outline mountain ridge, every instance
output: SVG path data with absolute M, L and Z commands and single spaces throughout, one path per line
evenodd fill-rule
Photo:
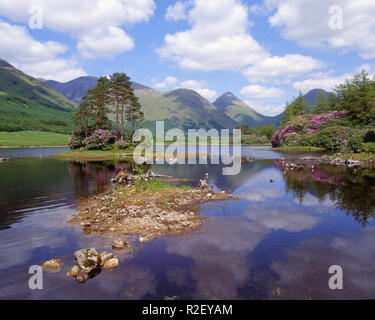
M 72 117 L 77 107 L 77 105 L 46 85 L 42 82 L 22 72 L 6 61 L 0 58 L 0 131 L 42 130 L 63 133 L 67 133 L 71 131 L 72 127 Z
M 277 127 L 280 123 L 282 114 L 274 116 L 266 116 L 259 113 L 254 110 L 243 101 L 236 96 L 230 92 L 226 92 L 212 103 L 221 111 L 226 114 L 237 122 L 241 125 L 249 125 L 250 127 L 254 127 L 257 125 L 262 125 L 273 124 Z

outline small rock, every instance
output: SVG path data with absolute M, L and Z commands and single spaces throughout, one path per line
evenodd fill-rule
M 145 237 L 139 236 L 139 242 L 141 243 L 145 242 L 146 238 Z
M 211 198 L 212 196 L 211 192 L 210 194 L 209 192 L 207 195 L 208 198 Z
M 101 266 L 103 266 L 105 262 L 113 258 L 113 254 L 111 253 L 104 252 L 100 254 L 101 258 Z
M 114 242 L 113 240 L 112 247 L 112 248 L 116 250 L 120 250 L 124 248 L 125 246 L 125 245 L 124 241 L 120 240 L 115 240 Z
M 77 276 L 81 270 L 78 266 L 79 265 L 74 265 L 67 274 L 68 275 L 75 277 L 77 277 Z
M 59 259 L 53 259 L 48 261 L 47 261 L 43 263 L 42 268 L 46 271 L 51 273 L 55 273 L 60 272 L 63 266 L 63 262 Z
M 89 279 L 89 275 L 88 272 L 81 270 L 76 277 L 76 281 L 80 283 L 84 283 Z
M 113 258 L 108 260 L 103 264 L 103 268 L 108 269 L 116 268 L 119 264 L 119 262 L 117 258 Z
M 202 189 L 207 189 L 209 186 L 206 180 L 200 180 L 199 183 L 198 187 Z

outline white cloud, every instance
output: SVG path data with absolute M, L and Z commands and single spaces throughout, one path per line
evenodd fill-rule
M 187 15 L 186 11 L 188 6 L 188 3 L 187 2 L 177 1 L 174 5 L 170 5 L 167 9 L 167 11 L 165 15 L 165 19 L 168 21 L 176 21 L 183 20 L 187 19 Z
M 187 88 L 193 90 L 197 92 L 208 100 L 211 101 L 215 100 L 218 96 L 218 93 L 214 90 L 209 89 L 204 87 L 207 86 L 207 82 L 205 81 L 188 80 L 181 83 L 181 87 Z
M 60 56 L 67 51 L 67 47 L 59 43 L 51 41 L 43 42 L 39 42 L 32 38 L 25 27 L 12 25 L 6 22 L 0 21 L 0 35 L 1 41 L 0 52 L 0 56 L 16 67 L 33 76 L 48 79 L 52 79 L 60 81 L 67 81 L 80 76 L 86 75 L 85 71 L 78 65 L 78 62 L 73 59 L 65 59 Z
M 154 12 L 155 6 L 154 0 L 110 0 L 106 1 L 96 0 L 66 1 L 18 0 L 2 0 L 0 3 L 0 11 L 3 16 L 15 22 L 27 24 L 31 16 L 27 10 L 33 5 L 39 5 L 43 11 L 43 27 L 55 31 L 67 33 L 78 40 L 78 49 L 83 53 L 85 57 L 110 57 L 133 48 L 132 41 L 129 37 L 120 27 L 130 24 L 148 21 Z M 104 48 L 100 45 L 90 44 L 91 41 L 108 46 L 108 48 Z
M 240 93 L 244 96 L 249 99 L 264 99 L 277 98 L 281 97 L 285 94 L 284 91 L 278 88 L 273 87 L 269 88 L 263 86 L 257 85 L 251 85 L 245 87 L 241 89 Z
M 245 100 L 244 102 L 254 110 L 264 115 L 269 116 L 273 116 L 279 114 L 283 112 L 285 108 L 285 104 L 280 104 L 268 103 L 261 101 L 257 101 Z
M 167 88 L 176 87 L 179 81 L 176 77 L 170 76 L 168 76 L 162 81 L 155 84 L 155 87 L 159 89 L 163 89 Z
M 259 45 L 247 31 L 250 24 L 248 17 L 248 9 L 238 0 L 194 0 L 194 8 L 188 12 L 188 20 L 191 26 L 189 30 L 166 35 L 164 46 L 158 49 L 157 52 L 161 57 L 176 61 L 180 67 L 188 69 L 204 71 L 221 70 L 239 70 L 248 65 L 262 60 L 268 55 L 267 51 Z
M 92 33 L 88 35 L 81 38 L 78 43 L 77 48 L 81 55 L 85 58 L 97 58 L 101 57 L 110 58 L 125 51 L 128 51 L 134 48 L 134 42 L 122 29 L 112 26 L 111 26 L 103 33 L 101 29 L 97 34 Z
M 333 3 L 329 1 L 323 0 L 309 1 L 311 0 L 279 0 L 274 3 L 276 11 L 268 20 L 272 26 L 281 28 L 282 35 L 285 39 L 297 41 L 302 46 L 315 48 L 328 47 L 334 49 L 340 49 L 344 51 L 353 50 L 357 51 L 362 58 L 369 59 L 375 58 L 375 2 L 372 0 L 337 0 Z M 329 22 L 332 17 L 329 13 L 329 9 L 333 4 L 341 6 L 343 14 L 343 29 L 330 29 Z
M 243 73 L 249 81 L 254 83 L 259 82 L 273 81 L 275 82 L 288 80 L 310 72 L 316 69 L 321 69 L 324 65 L 323 63 L 311 57 L 297 54 L 288 54 L 282 57 L 279 56 L 269 57 L 258 63 L 247 68 Z

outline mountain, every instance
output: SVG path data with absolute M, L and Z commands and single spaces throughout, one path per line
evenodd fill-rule
M 255 111 L 245 103 L 230 92 L 227 92 L 217 99 L 213 104 L 215 106 L 222 112 L 234 120 L 241 125 L 249 125 L 250 127 L 254 127 L 258 125 L 274 124 L 277 127 L 280 123 L 282 115 L 280 115 L 273 117 L 268 117 L 260 114 Z
M 40 81 L 22 72 L 4 60 L 0 59 L 0 131 L 19 131 L 28 130 L 49 131 L 63 133 L 67 133 L 71 131 L 73 123 L 72 118 L 76 109 L 77 105 L 63 96 L 63 95 L 52 89 Z
M 146 120 L 152 121 L 159 120 L 166 120 L 170 127 L 176 127 L 184 129 L 205 128 L 233 128 L 238 124 L 232 119 L 220 111 L 206 99 L 193 90 L 185 89 L 179 89 L 163 92 L 152 89 L 136 90 L 135 93 L 140 100 L 144 110 Z
M 82 98 L 86 93 L 90 89 L 95 87 L 97 83 L 98 77 L 89 76 L 85 76 L 63 83 L 52 80 L 44 80 L 44 83 L 48 86 L 59 92 L 68 99 L 78 104 L 82 103 Z M 137 90 L 148 89 L 150 88 L 137 83 L 135 81 L 132 85 L 133 89 Z
M 330 95 L 331 94 L 322 89 L 312 89 L 306 94 L 304 96 L 305 99 L 307 104 L 310 106 L 314 105 L 316 103 L 319 92 L 323 92 L 326 96 L 327 99 L 329 99 Z
M 145 118 L 149 123 L 148 127 L 152 127 L 152 122 L 159 120 L 165 120 L 167 129 L 176 127 L 184 129 L 197 128 L 233 128 L 238 124 L 232 119 L 221 112 L 207 100 L 194 91 L 186 89 L 180 89 L 164 92 L 152 89 L 141 84 L 133 82 L 132 86 L 142 105 L 145 114 Z M 67 98 L 78 103 L 86 93 L 88 89 L 95 87 L 98 78 L 94 77 L 82 77 L 65 83 L 49 80 L 43 82 L 61 93 Z

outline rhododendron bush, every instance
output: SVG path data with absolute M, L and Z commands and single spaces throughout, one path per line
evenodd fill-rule
M 328 150 L 340 151 L 341 150 L 359 151 L 362 145 L 364 132 L 360 129 L 351 128 L 343 126 L 338 122 L 347 114 L 343 111 L 335 111 L 329 114 L 313 115 L 305 115 L 296 117 L 291 121 L 278 129 L 271 140 L 271 142 L 273 147 L 289 146 L 310 146 L 324 148 Z

